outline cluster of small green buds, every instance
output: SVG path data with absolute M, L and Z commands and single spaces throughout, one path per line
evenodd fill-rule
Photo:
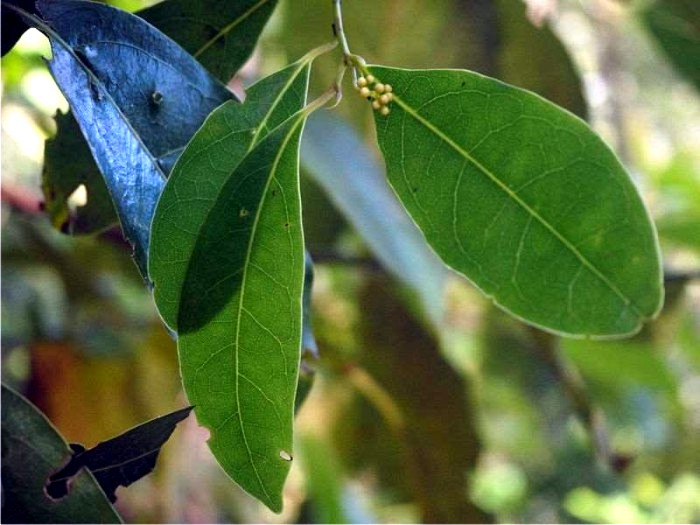
M 376 80 L 372 74 L 365 76 L 361 76 L 357 81 L 356 87 L 362 97 L 366 98 L 371 101 L 372 106 L 375 111 L 379 111 L 382 115 L 387 116 L 390 112 L 389 104 L 393 101 L 393 87 L 389 84 L 384 84 Z

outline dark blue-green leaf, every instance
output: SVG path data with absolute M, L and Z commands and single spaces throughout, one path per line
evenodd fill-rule
M 617 336 L 631 334 L 659 311 L 663 295 L 659 249 L 654 227 L 634 185 L 613 153 L 583 121 L 532 93 L 465 70 L 404 70 L 372 66 L 375 77 L 394 86 L 395 96 L 389 116 L 376 115 L 379 143 L 385 158 L 389 181 L 432 247 L 448 265 L 463 274 L 504 309 L 530 323 L 557 333 L 580 336 Z
M 225 87 L 208 74 L 196 61 L 176 44 L 139 18 L 122 11 L 96 3 L 73 0 L 62 2 L 39 1 L 37 5 L 43 21 L 24 12 L 24 18 L 46 33 L 51 41 L 53 57 L 48 66 L 69 102 L 107 184 L 125 233 L 134 246 L 136 261 L 145 276 L 150 223 L 157 199 L 163 186 L 167 170 L 165 166 L 172 155 L 184 146 L 211 110 L 233 97 Z

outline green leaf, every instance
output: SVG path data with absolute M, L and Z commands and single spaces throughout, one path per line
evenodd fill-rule
M 143 18 L 158 28 L 177 42 L 220 80 L 226 83 L 250 56 L 261 32 L 277 4 L 277 0 L 208 0 L 193 2 L 189 0 L 167 0 L 137 13 Z
M 378 141 L 385 158 L 389 181 L 432 247 L 448 265 L 463 274 L 504 309 L 530 323 L 554 332 L 568 335 L 607 336 L 631 334 L 660 309 L 663 294 L 658 244 L 655 231 L 637 191 L 613 153 L 581 120 L 536 95 L 469 71 L 451 70 L 412 71 L 373 66 L 369 69 L 380 81 L 393 85 L 395 94 L 389 116 L 376 115 Z
M 73 480 L 71 493 L 59 501 L 52 500 L 45 494 L 44 489 L 47 479 L 71 454 L 70 449 L 57 431 L 45 417 L 21 395 L 2 385 L 2 482 L 3 498 L 2 517 L 4 523 L 122 523 L 90 472 L 83 470 Z
M 178 318 L 181 309 L 190 310 L 203 306 L 195 304 L 200 301 L 212 305 L 202 295 L 202 289 L 192 273 L 192 259 L 204 255 L 197 242 L 205 225 L 211 221 L 209 217 L 242 159 L 272 130 L 305 105 L 309 71 L 309 59 L 305 58 L 253 85 L 248 91 L 245 104 L 228 103 L 215 110 L 196 134 L 176 164 L 158 203 L 152 225 L 152 232 L 150 273 L 154 283 L 154 297 L 160 313 L 167 325 L 177 332 L 180 323 Z M 208 278 L 218 279 L 228 274 L 231 266 L 221 265 Z M 247 210 L 237 210 L 237 215 L 251 213 Z M 220 305 L 212 307 L 215 313 Z
M 67 233 L 78 234 L 86 234 L 102 230 L 118 222 L 112 201 L 99 169 L 95 162 L 75 119 L 69 114 L 56 113 L 57 133 L 55 137 L 46 141 L 44 155 L 45 160 L 42 175 L 42 188 L 44 195 L 45 209 L 54 227 Z M 69 198 L 81 184 L 85 186 L 88 198 L 86 204 L 71 211 L 68 202 Z
M 642 17 L 648 29 L 677 71 L 694 84 L 696 88 L 700 89 L 700 37 L 700 5 L 694 0 L 660 0 L 652 4 L 642 12 Z
M 210 448 L 225 471 L 242 487 L 278 513 L 282 508 L 282 486 L 289 470 L 292 447 L 292 425 L 302 337 L 302 294 L 304 282 L 304 258 L 298 174 L 298 149 L 305 113 L 299 111 L 305 104 L 310 62 L 318 54 L 314 51 L 296 63 L 260 81 L 249 90 L 245 104 L 226 104 L 212 113 L 178 160 L 159 202 L 153 222 L 150 267 L 156 302 L 166 323 L 177 331 L 183 384 L 200 423 L 211 430 Z

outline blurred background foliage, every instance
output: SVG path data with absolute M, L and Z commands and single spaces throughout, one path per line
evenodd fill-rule
M 227 481 L 206 448 L 206 433 L 190 417 L 165 447 L 155 472 L 119 494 L 117 508 L 127 522 L 559 522 L 700 522 L 700 215 L 700 8 L 695 0 L 478 0 L 345 0 L 346 30 L 354 50 L 371 62 L 413 68 L 470 68 L 537 92 L 589 120 L 618 153 L 636 180 L 659 230 L 666 271 L 667 303 L 659 318 L 630 340 L 607 342 L 561 340 L 528 327 L 498 311 L 469 286 L 439 265 L 387 188 L 373 140 L 370 111 L 349 89 L 340 108 L 311 118 L 304 145 L 303 190 L 306 240 L 316 263 L 314 326 L 321 356 L 313 389 L 297 417 L 296 461 L 287 484 L 284 513 L 275 516 Z M 113 212 L 97 193 L 87 195 L 90 213 L 80 213 L 86 198 L 83 191 L 72 193 L 66 213 L 80 219 L 75 233 L 101 227 L 99 235 L 70 236 L 60 233 L 41 209 L 43 168 L 70 177 L 93 167 L 70 164 L 44 167 L 44 141 L 55 134 L 54 114 L 68 107 L 46 70 L 47 40 L 30 30 L 2 61 L 2 381 L 28 395 L 69 441 L 91 446 L 145 420 L 184 406 L 174 343 L 164 329 L 117 228 L 108 226 Z M 251 59 L 229 85 L 238 90 L 330 39 L 331 3 L 327 0 L 282 0 Z M 312 97 L 332 83 L 338 56 L 319 60 L 312 79 Z M 131 11 L 147 5 L 137 0 L 109 2 Z

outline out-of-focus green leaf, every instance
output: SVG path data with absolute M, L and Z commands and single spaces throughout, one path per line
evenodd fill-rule
M 51 72 L 67 98 L 106 181 L 126 236 L 134 247 L 136 261 L 142 273 L 146 275 L 148 247 L 152 215 L 167 172 L 160 162 L 168 163 L 172 154 L 184 145 L 212 109 L 233 97 L 225 87 L 208 74 L 191 56 L 144 21 L 128 13 L 98 3 L 67 0 L 63 2 L 38 1 L 37 5 L 42 19 L 21 10 L 17 11 L 51 39 L 53 57 L 49 64 Z
M 307 435 L 302 435 L 299 440 L 301 456 L 306 476 L 311 507 L 311 514 L 314 518 L 314 523 L 326 523 L 331 524 L 354 523 L 346 514 L 343 503 L 343 483 L 342 468 L 332 449 L 323 440 Z
M 631 385 L 635 385 L 672 394 L 676 388 L 676 382 L 666 363 L 652 344 L 638 341 L 600 341 L 563 339 L 561 344 L 566 356 L 571 359 L 583 376 L 586 383 L 595 383 L 608 388 L 618 388 Z
M 646 25 L 674 67 L 700 90 L 700 37 L 700 4 L 694 0 L 658 0 L 643 11 L 642 16 Z
M 193 2 L 189 0 L 167 0 L 136 13 L 177 42 L 221 81 L 227 82 L 249 57 L 262 30 L 277 4 L 277 0 L 210 0 Z
M 381 166 L 371 151 L 349 124 L 327 113 L 318 112 L 310 117 L 302 143 L 302 162 L 305 169 L 326 192 L 355 228 L 379 260 L 395 277 L 415 291 L 420 298 L 425 312 L 434 323 L 442 322 L 444 288 L 448 271 L 426 244 L 421 234 L 393 194 L 383 178 Z
M 45 209 L 54 227 L 63 231 L 78 234 L 90 233 L 104 229 L 118 221 L 111 198 L 97 166 L 77 124 L 72 115 L 59 113 L 55 116 L 57 127 L 57 136 L 45 142 L 44 163 L 42 178 L 42 188 L 44 195 Z M 82 183 L 87 191 L 87 203 L 72 211 L 67 200 Z
M 4 523 L 120 523 L 121 521 L 91 474 L 85 471 L 80 472 L 73 481 L 71 495 L 58 501 L 51 500 L 43 490 L 49 476 L 70 454 L 70 450 L 53 426 L 37 409 L 21 396 L 3 385 L 2 390 L 2 485 L 3 496 L 2 517 Z
M 469 71 L 439 70 L 401 70 L 372 65 L 369 69 L 380 81 L 394 86 L 395 96 L 389 116 L 376 115 L 379 144 L 386 161 L 389 181 L 433 248 L 449 266 L 464 274 L 499 306 L 530 323 L 560 334 L 606 336 L 632 334 L 659 311 L 663 296 L 659 251 L 655 231 L 634 185 L 612 152 L 583 122 L 536 95 Z
M 361 377 L 352 383 L 376 402 L 372 404 L 382 414 L 387 433 L 382 433 L 374 450 L 358 446 L 369 429 L 357 428 L 358 436 L 350 441 L 353 466 L 359 468 L 368 466 L 368 462 L 375 460 L 386 486 L 407 491 L 420 513 L 420 521 L 426 523 L 483 523 L 489 517 L 468 500 L 468 471 L 475 466 L 480 444 L 475 429 L 475 415 L 472 411 L 466 383 L 442 357 L 436 340 L 398 299 L 387 279 L 374 275 L 363 286 L 358 299 L 361 311 L 358 327 L 362 351 L 357 360 L 379 387 L 374 387 Z M 382 389 L 380 394 L 370 392 Z
M 583 119 L 587 117 L 587 107 L 583 94 L 580 79 L 566 50 L 561 42 L 546 25 L 540 28 L 535 27 L 526 17 L 526 4 L 521 0 L 497 0 L 495 4 L 499 30 L 497 53 L 497 75 L 499 79 L 514 85 L 530 90 L 567 109 Z

